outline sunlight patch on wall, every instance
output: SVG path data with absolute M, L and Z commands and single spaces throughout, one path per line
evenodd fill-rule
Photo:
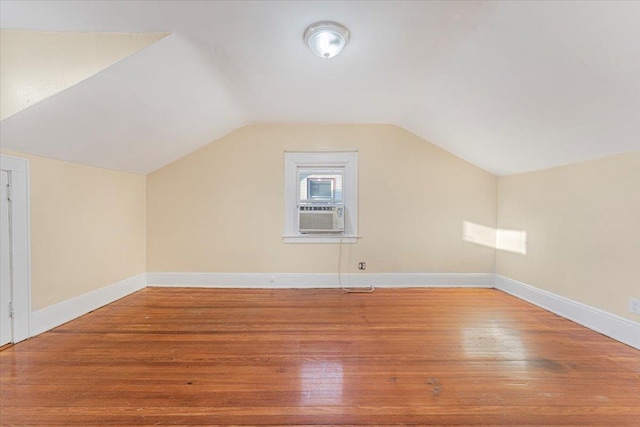
M 527 235 L 526 231 L 520 230 L 513 230 L 497 229 L 496 232 L 497 236 L 496 249 L 525 255 L 527 252 Z
M 525 255 L 527 252 L 527 232 L 523 230 L 516 230 L 498 229 L 482 225 L 468 221 L 463 221 L 463 240 L 473 243 L 504 251 L 516 253 Z

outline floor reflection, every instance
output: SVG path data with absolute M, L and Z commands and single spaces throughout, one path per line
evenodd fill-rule
M 518 331 L 510 328 L 506 328 L 500 325 L 485 326 L 479 327 L 470 327 L 462 329 L 463 344 L 465 352 L 468 356 L 482 358 L 507 358 L 513 360 L 521 360 L 523 361 L 527 359 L 527 351 L 519 335 Z
M 301 403 L 304 405 L 316 405 L 339 404 L 342 402 L 343 385 L 343 368 L 342 363 L 334 361 L 304 361 L 300 368 L 301 394 Z

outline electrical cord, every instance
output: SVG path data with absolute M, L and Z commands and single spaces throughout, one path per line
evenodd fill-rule
M 345 288 L 342 283 L 341 278 L 341 263 L 342 253 L 343 237 L 341 237 L 339 246 L 338 267 L 338 279 L 340 287 L 344 292 L 349 293 L 370 293 L 374 292 L 375 288 L 372 284 L 367 288 Z

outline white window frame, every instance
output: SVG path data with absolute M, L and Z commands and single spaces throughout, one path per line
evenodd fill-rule
M 356 243 L 358 239 L 358 204 L 357 171 L 358 152 L 285 152 L 285 219 L 283 239 L 285 243 L 340 243 Z M 298 204 L 299 200 L 298 177 L 298 170 L 302 168 L 340 168 L 344 169 L 343 178 L 343 204 L 345 208 L 345 229 L 343 234 L 333 235 L 319 235 L 299 234 L 298 229 Z

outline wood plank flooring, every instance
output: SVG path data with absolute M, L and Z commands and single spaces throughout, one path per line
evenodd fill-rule
M 0 424 L 4 426 L 185 425 L 363 425 L 640 426 L 640 352 L 493 289 L 378 289 L 372 294 L 346 294 L 338 290 L 269 290 L 148 288 L 46 333 L 0 352 Z

